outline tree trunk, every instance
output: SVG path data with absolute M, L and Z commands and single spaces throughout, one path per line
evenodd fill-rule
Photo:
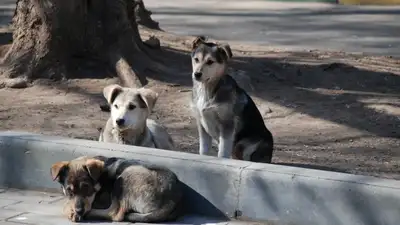
M 12 22 L 13 30 L 13 43 L 9 50 L 4 57 L 1 64 L 1 76 L 7 80 L 18 80 L 18 82 L 6 82 L 9 86 L 20 87 L 24 85 L 14 85 L 19 82 L 28 82 L 38 78 L 59 79 L 68 79 L 75 69 L 85 64 L 86 61 L 94 61 L 111 66 L 126 86 L 144 86 L 147 82 L 143 72 L 155 64 L 148 53 L 147 46 L 143 44 L 138 28 L 138 23 L 153 29 L 159 29 L 158 24 L 150 18 L 151 12 L 145 9 L 142 0 L 18 0 Z

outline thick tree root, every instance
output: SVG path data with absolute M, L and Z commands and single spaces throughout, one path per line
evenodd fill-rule
M 134 70 L 134 69 L 126 59 L 118 53 L 114 53 L 110 54 L 110 63 L 115 66 L 115 71 L 123 83 L 124 86 L 131 87 L 141 87 L 146 85 L 147 84 L 147 80 L 144 75 L 140 74 L 138 74 L 139 72 Z
M 14 78 L 4 79 L 0 80 L 0 88 L 24 88 L 28 87 L 28 81 L 26 77 L 17 77 L 19 78 Z
M 151 18 L 152 12 L 146 9 L 142 0 L 134 0 L 135 4 L 134 7 L 135 17 L 137 24 L 139 24 L 148 28 L 157 30 L 161 30 L 159 26 L 159 23 L 155 21 Z

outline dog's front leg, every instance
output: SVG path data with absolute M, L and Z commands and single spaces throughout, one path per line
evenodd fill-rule
M 105 209 L 96 209 L 92 208 L 86 215 L 85 217 L 89 219 L 102 219 L 116 221 L 122 221 L 124 213 L 123 209 L 122 211 L 119 203 L 117 200 L 113 199 L 109 208 Z M 118 213 L 122 213 L 122 217 L 120 214 Z
M 198 118 L 197 124 L 199 136 L 199 154 L 202 155 L 207 155 L 210 147 L 211 147 L 212 143 L 212 139 L 210 135 L 209 135 L 201 124 L 201 123 Z
M 232 154 L 234 143 L 234 136 L 235 138 L 234 130 L 233 126 L 224 126 L 223 128 L 222 126 L 221 133 L 219 138 L 218 153 L 218 157 L 223 158 L 229 158 L 233 155 Z
M 110 213 L 108 209 L 94 209 L 92 208 L 85 216 L 85 218 L 90 220 L 91 219 L 98 219 L 111 220 L 111 218 Z

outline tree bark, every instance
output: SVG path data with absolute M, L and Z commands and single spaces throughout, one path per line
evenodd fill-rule
M 2 60 L 0 77 L 7 80 L 17 80 L 23 82 L 29 82 L 38 78 L 57 79 L 67 79 L 74 70 L 89 61 L 95 60 L 101 64 L 105 63 L 110 66 L 121 79 L 125 85 L 131 87 L 144 86 L 147 82 L 143 72 L 147 69 L 151 69 L 152 65 L 157 65 L 147 51 L 148 46 L 144 45 L 139 33 L 138 24 L 155 29 L 160 29 L 157 23 L 150 18 L 151 12 L 145 8 L 142 0 L 18 0 L 12 22 L 13 30 L 13 41 L 12 45 Z M 6 82 L 9 86 L 22 87 L 21 85 L 15 85 L 16 82 Z

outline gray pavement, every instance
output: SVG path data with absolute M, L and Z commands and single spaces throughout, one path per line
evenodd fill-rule
M 73 223 L 62 216 L 62 210 L 65 199 L 59 194 L 11 189 L 6 190 L 1 188 L 0 193 L 0 225 L 7 225 L 29 224 L 42 225 L 66 225 L 85 224 L 83 223 Z M 192 216 L 186 216 L 175 222 L 166 223 L 172 225 L 176 224 L 189 225 L 219 225 L 238 224 L 236 225 L 245 224 L 255 224 L 252 223 L 233 221 L 228 222 L 204 217 L 191 215 Z M 97 224 L 130 224 L 126 222 L 117 223 L 107 222 L 91 222 L 90 224 L 96 225 Z M 142 223 L 135 223 L 139 225 Z
M 226 40 L 233 44 L 237 42 L 242 42 L 267 46 L 288 50 L 307 50 L 314 49 L 353 52 L 362 52 L 375 55 L 385 55 L 400 56 L 400 22 L 400 6 L 346 6 L 326 3 L 294 2 L 274 2 L 262 0 L 170 0 L 166 1 L 152 0 L 144 0 L 146 7 L 153 11 L 153 18 L 159 21 L 161 28 L 167 31 L 185 35 L 206 35 L 221 40 Z M 0 27 L 6 27 L 11 20 L 15 6 L 15 0 L 0 0 Z
M 154 13 L 153 18 L 159 21 L 162 29 L 179 34 L 188 35 L 202 34 L 221 40 L 227 40 L 231 42 L 243 42 L 281 48 L 288 50 L 304 50 L 314 49 L 366 53 L 370 54 L 400 56 L 400 6 L 347 6 L 324 3 L 275 2 L 256 0 L 203 0 L 199 1 L 177 0 L 160 1 L 156 0 L 144 0 L 146 6 Z

